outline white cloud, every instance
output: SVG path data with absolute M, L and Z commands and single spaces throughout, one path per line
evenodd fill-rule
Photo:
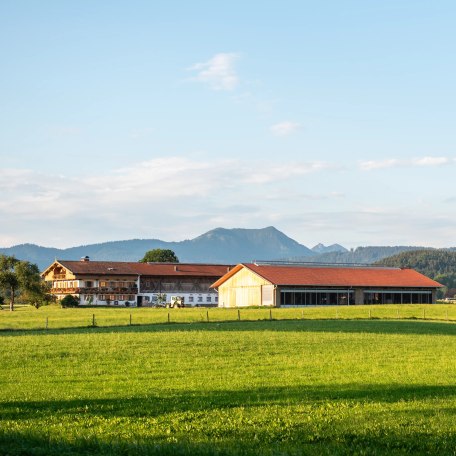
M 413 164 L 417 166 L 437 166 L 442 165 L 449 164 L 455 160 L 445 157 L 424 157 L 413 160 Z
M 456 159 L 445 157 L 434 157 L 429 156 L 425 157 L 409 159 L 390 159 L 375 161 L 364 161 L 359 164 L 360 169 L 364 171 L 368 171 L 378 169 L 401 167 L 429 166 L 438 166 L 455 163 Z
M 283 181 L 284 175 L 288 179 L 323 170 L 334 169 L 338 167 L 332 163 L 315 161 L 313 162 L 295 162 L 284 164 L 266 162 L 246 168 L 245 173 L 244 181 L 248 183 L 257 184 L 261 184 L 270 183 L 276 181 Z
M 168 234 L 180 230 L 187 232 L 188 226 L 208 223 L 217 217 L 230 218 L 249 224 L 256 215 L 260 216 L 266 195 L 274 191 L 275 186 L 283 186 L 283 178 L 287 175 L 287 182 L 300 182 L 300 176 L 330 168 L 331 164 L 321 162 L 295 163 L 285 165 L 275 162 L 228 160 L 200 161 L 182 157 L 170 157 L 151 160 L 100 174 L 94 170 L 93 174 L 77 178 L 44 174 L 25 169 L 0 170 L 0 190 L 2 194 L 0 201 L 0 239 L 10 240 L 16 236 L 16 242 L 37 242 L 56 246 L 58 235 L 61 242 L 72 243 L 94 241 L 95 234 L 106 239 L 122 238 L 122 232 L 131 233 L 126 237 L 139 236 L 145 231 L 150 234 L 151 226 L 156 236 L 162 231 Z M 245 195 L 249 195 L 249 204 L 258 205 L 258 211 L 240 210 L 245 201 Z M 290 195 L 285 193 L 280 201 L 289 201 Z
M 274 135 L 279 136 L 288 136 L 294 133 L 298 130 L 299 130 L 301 126 L 299 123 L 290 121 L 283 121 L 278 123 L 271 126 L 270 130 Z
M 239 83 L 239 78 L 235 70 L 235 62 L 239 59 L 239 55 L 235 53 L 218 53 L 206 62 L 194 64 L 188 69 L 197 73 L 195 80 L 208 84 L 212 89 L 217 90 L 230 91 L 235 89 Z
M 190 238 L 216 226 L 235 227 L 259 227 L 273 224 L 302 243 L 337 242 L 364 245 L 374 242 L 380 244 L 416 243 L 428 235 L 432 242 L 451 245 L 450 231 L 456 222 L 456 215 L 447 212 L 448 203 L 441 209 L 435 203 L 436 197 L 428 195 L 421 203 L 418 197 L 414 200 L 415 206 L 404 220 L 402 203 L 410 201 L 409 192 L 403 195 L 395 193 L 388 205 L 372 196 L 366 187 L 366 198 L 354 197 L 350 181 L 354 181 L 344 168 L 335 163 L 320 161 L 304 161 L 284 162 L 280 157 L 275 160 L 227 160 L 220 158 L 206 161 L 180 156 L 153 159 L 113 170 L 106 169 L 102 174 L 98 168 L 86 176 L 75 178 L 68 175 L 53 175 L 26 169 L 2 169 L 0 184 L 0 243 L 30 242 L 59 247 L 118 239 L 145 238 L 156 237 L 167 240 L 176 240 Z M 429 166 L 446 163 L 438 159 L 414 159 L 414 166 Z M 439 220 L 439 210 L 447 217 Z M 422 220 L 424 212 L 430 214 Z

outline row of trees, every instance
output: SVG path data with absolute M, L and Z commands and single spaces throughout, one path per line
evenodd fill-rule
M 41 280 L 40 273 L 38 266 L 27 261 L 21 261 L 12 256 L 0 255 L 0 301 L 9 300 L 9 307 L 12 312 L 14 309 L 15 303 L 18 298 L 31 304 L 37 307 L 50 300 L 49 289 L 46 283 Z

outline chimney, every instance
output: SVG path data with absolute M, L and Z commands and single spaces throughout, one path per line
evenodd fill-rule
M 176 266 L 178 265 L 174 266 L 174 271 L 176 271 L 177 273 L 178 269 L 178 266 Z
M 89 262 L 90 260 L 89 256 L 84 256 L 86 257 L 82 257 L 81 260 L 83 262 Z

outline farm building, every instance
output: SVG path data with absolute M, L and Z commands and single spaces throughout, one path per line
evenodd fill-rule
M 92 261 L 87 256 L 80 261 L 55 260 L 42 274 L 42 278 L 52 286 L 51 291 L 59 300 L 70 294 L 77 297 L 82 305 L 152 306 L 161 303 L 170 303 L 173 297 L 183 298 L 185 305 L 196 306 L 216 306 L 218 302 L 218 295 L 216 290 L 210 288 L 211 283 L 230 270 L 231 266 L 226 265 L 167 263 L 112 262 L 100 261 Z
M 340 266 L 252 263 L 254 264 L 238 264 L 211 286 L 219 291 L 219 307 L 272 306 L 279 307 L 317 305 L 384 304 L 395 303 L 400 304 L 413 303 L 422 304 L 435 303 L 437 288 L 443 286 L 412 269 L 377 267 Z

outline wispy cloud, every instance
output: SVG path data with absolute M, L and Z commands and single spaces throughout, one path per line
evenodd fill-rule
M 239 78 L 235 69 L 235 64 L 239 58 L 239 54 L 235 53 L 218 53 L 206 62 L 194 64 L 188 69 L 197 73 L 193 79 L 207 84 L 214 90 L 233 91 L 239 84 Z
M 378 169 L 390 168 L 403 167 L 414 167 L 437 166 L 448 165 L 456 162 L 455 158 L 441 157 L 437 157 L 428 156 L 424 157 L 409 159 L 389 159 L 374 161 L 364 161 L 359 164 L 360 169 L 364 171 L 368 171 Z
M 291 121 L 283 121 L 278 123 L 271 126 L 270 130 L 274 135 L 279 136 L 288 136 L 294 133 L 299 130 L 301 126 L 299 123 Z
M 339 168 L 336 164 L 327 162 L 314 161 L 312 162 L 293 162 L 285 164 L 280 164 L 267 162 L 255 165 L 254 167 L 248 167 L 245 171 L 245 176 L 244 181 L 248 183 L 257 184 L 263 184 L 278 181 L 283 181 L 283 175 L 290 179 L 319 171 Z
M 128 167 L 115 170 L 100 176 L 96 173 L 77 179 L 66 176 L 53 176 L 22 169 L 0 169 L 4 178 L 0 183 L 0 190 L 4 196 L 0 201 L 0 217 L 10 215 L 25 215 L 29 217 L 52 218 L 90 212 L 99 215 L 121 209 L 127 213 L 133 208 L 151 205 L 169 205 L 172 200 L 184 205 L 188 198 L 196 199 L 220 196 L 224 192 L 237 188 L 240 192 L 246 192 L 249 188 L 282 181 L 285 174 L 288 179 L 331 168 L 333 164 L 322 162 L 298 162 L 285 165 L 277 163 L 263 162 L 243 162 L 237 160 L 199 161 L 183 157 L 165 157 L 134 164 Z

